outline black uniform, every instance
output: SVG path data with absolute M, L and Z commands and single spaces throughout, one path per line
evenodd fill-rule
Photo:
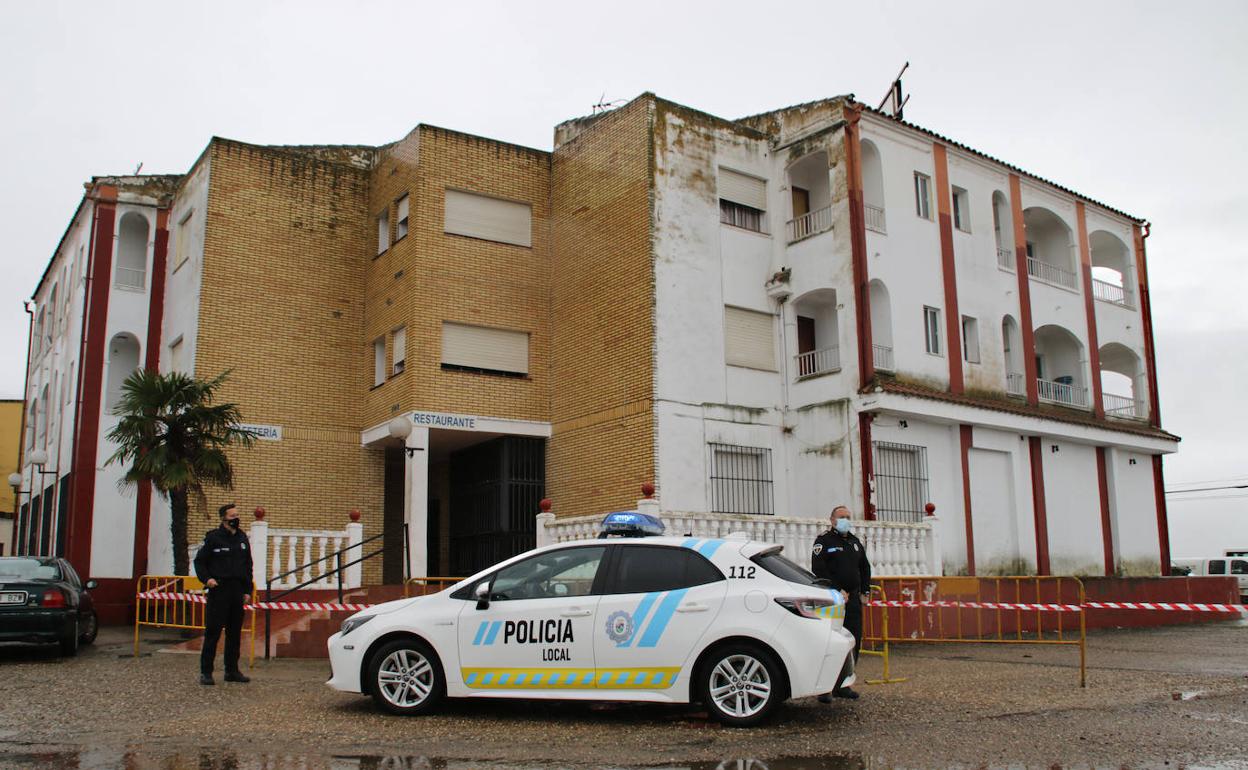
M 862 630 L 862 605 L 860 595 L 870 591 L 871 567 L 864 546 L 853 533 L 841 534 L 833 529 L 817 537 L 812 550 L 812 570 L 816 576 L 830 581 L 832 587 L 846 591 L 849 595 L 845 612 L 844 627 L 852 633 L 855 639 L 855 659 L 861 646 Z
M 194 560 L 195 574 L 205 585 L 209 579 L 216 579 L 217 587 L 208 589 L 203 649 L 201 656 L 201 673 L 212 675 L 217 644 L 221 631 L 225 629 L 224 667 L 227 673 L 237 673 L 240 654 L 241 634 L 244 612 L 243 595 L 253 593 L 252 557 L 248 537 L 241 529 L 231 532 L 224 525 L 206 533 L 204 542 Z

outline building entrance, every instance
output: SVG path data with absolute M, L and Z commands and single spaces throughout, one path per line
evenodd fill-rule
M 544 493 L 545 465 L 545 439 L 520 436 L 503 436 L 451 453 L 449 465 L 449 564 L 451 573 L 457 576 L 469 575 L 504 559 L 535 547 L 535 518 Z

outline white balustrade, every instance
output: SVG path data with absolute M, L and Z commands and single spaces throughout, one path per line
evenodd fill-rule
M 807 213 L 788 222 L 788 242 L 793 243 L 831 229 L 832 225 L 831 207 L 825 207 Z
M 1104 409 L 1107 416 L 1129 419 L 1147 419 L 1147 411 L 1143 400 L 1139 400 L 1126 396 L 1104 393 L 1102 397 Z
M 841 368 L 838 345 L 797 354 L 795 360 L 798 379 L 839 371 Z
M 786 557 L 807 568 L 811 563 L 811 547 L 817 537 L 828 530 L 828 519 L 713 513 L 669 512 L 660 513 L 668 535 L 701 538 L 722 538 L 734 532 L 744 533 L 748 539 L 781 544 Z M 863 542 L 872 565 L 873 575 L 882 576 L 941 575 L 942 570 L 936 517 L 932 516 L 919 523 L 905 523 L 857 520 L 853 521 L 853 531 Z M 544 545 L 597 538 L 602 515 L 559 518 L 547 511 L 537 515 L 537 545 Z
M 1035 258 L 1027 257 L 1028 275 L 1042 282 L 1077 291 L 1078 287 L 1078 279 L 1076 274 L 1072 271 L 1043 262 Z
M 886 228 L 885 211 L 882 207 L 874 206 L 870 204 L 864 204 L 865 224 L 866 229 L 874 231 L 882 234 L 886 234 Z
M 1076 385 L 1036 378 L 1039 400 L 1046 402 L 1078 407 L 1087 407 L 1088 403 L 1087 396 L 1087 389 Z
M 998 247 L 996 251 L 999 268 L 1012 272 L 1016 270 L 1016 263 L 1015 252 L 1011 249 Z
M 878 370 L 890 372 L 894 371 L 893 349 L 889 346 L 873 344 L 873 356 L 874 368 Z
M 1025 385 L 1025 374 L 1016 372 L 1008 372 L 1006 376 L 1006 389 L 1008 394 L 1018 396 L 1026 396 Z
M 1129 309 L 1133 308 L 1132 298 L 1124 286 L 1117 285 L 1093 278 L 1092 282 L 1093 288 L 1093 295 L 1096 300 L 1118 305 Z
M 363 526 L 355 520 L 339 531 L 270 528 L 266 521 L 257 520 L 251 523 L 249 536 L 253 553 L 253 577 L 258 588 L 263 588 L 271 577 L 273 588 L 291 588 L 307 581 L 309 589 L 329 589 L 338 587 L 337 574 L 326 574 L 338 568 L 339 560 L 332 555 L 343 550 L 341 562 L 346 565 L 364 555 L 359 546 L 363 539 Z M 358 588 L 362 581 L 362 564 L 355 564 L 344 568 L 341 585 L 345 588 Z

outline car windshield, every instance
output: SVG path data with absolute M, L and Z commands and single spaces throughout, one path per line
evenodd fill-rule
M 807 569 L 781 555 L 779 551 L 769 551 L 755 556 L 752 560 L 768 572 L 786 581 L 809 586 L 824 586 L 828 585 L 827 581 L 817 577 Z
M 54 562 L 49 562 L 39 559 L 12 557 L 0 558 L 0 581 L 56 581 L 61 579 L 60 571 Z

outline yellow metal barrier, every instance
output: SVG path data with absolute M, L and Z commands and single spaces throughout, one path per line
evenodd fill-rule
M 195 576 L 145 575 L 140 577 L 137 583 L 134 640 L 134 656 L 139 656 L 140 630 L 141 626 L 205 631 L 205 621 L 206 603 L 192 599 L 191 595 L 202 595 L 204 590 L 202 583 Z M 247 609 L 248 620 L 243 627 L 248 636 L 247 655 L 249 667 L 254 667 L 255 620 L 256 613 L 255 609 Z M 256 597 L 252 595 L 251 600 L 256 602 Z
M 409 578 L 404 583 L 404 597 L 408 598 L 412 596 L 424 596 L 439 592 L 465 579 L 461 577 L 431 576 Z
M 868 637 L 864 622 L 864 640 L 878 645 L 905 642 L 1069 645 L 1079 647 L 1080 687 L 1086 687 L 1086 624 L 1084 612 L 1079 610 L 1055 611 L 1051 605 L 1082 608 L 1085 599 L 1084 586 L 1078 578 L 1067 576 L 1003 576 L 999 577 L 942 577 L 882 578 L 880 584 L 889 586 L 894 602 L 914 602 L 918 606 L 886 606 L 870 608 L 872 634 Z
M 862 644 L 860 648 L 860 655 L 880 656 L 883 661 L 883 673 L 882 678 L 865 680 L 867 684 L 875 684 L 898 683 L 907 681 L 908 677 L 893 678 L 890 673 L 890 654 L 888 624 L 888 613 L 881 613 L 881 632 L 878 638 L 872 638 L 869 632 L 872 615 L 868 608 L 864 608 Z M 869 590 L 871 600 L 887 601 L 887 595 L 882 586 L 872 584 Z M 868 643 L 876 644 L 877 648 L 868 649 Z

